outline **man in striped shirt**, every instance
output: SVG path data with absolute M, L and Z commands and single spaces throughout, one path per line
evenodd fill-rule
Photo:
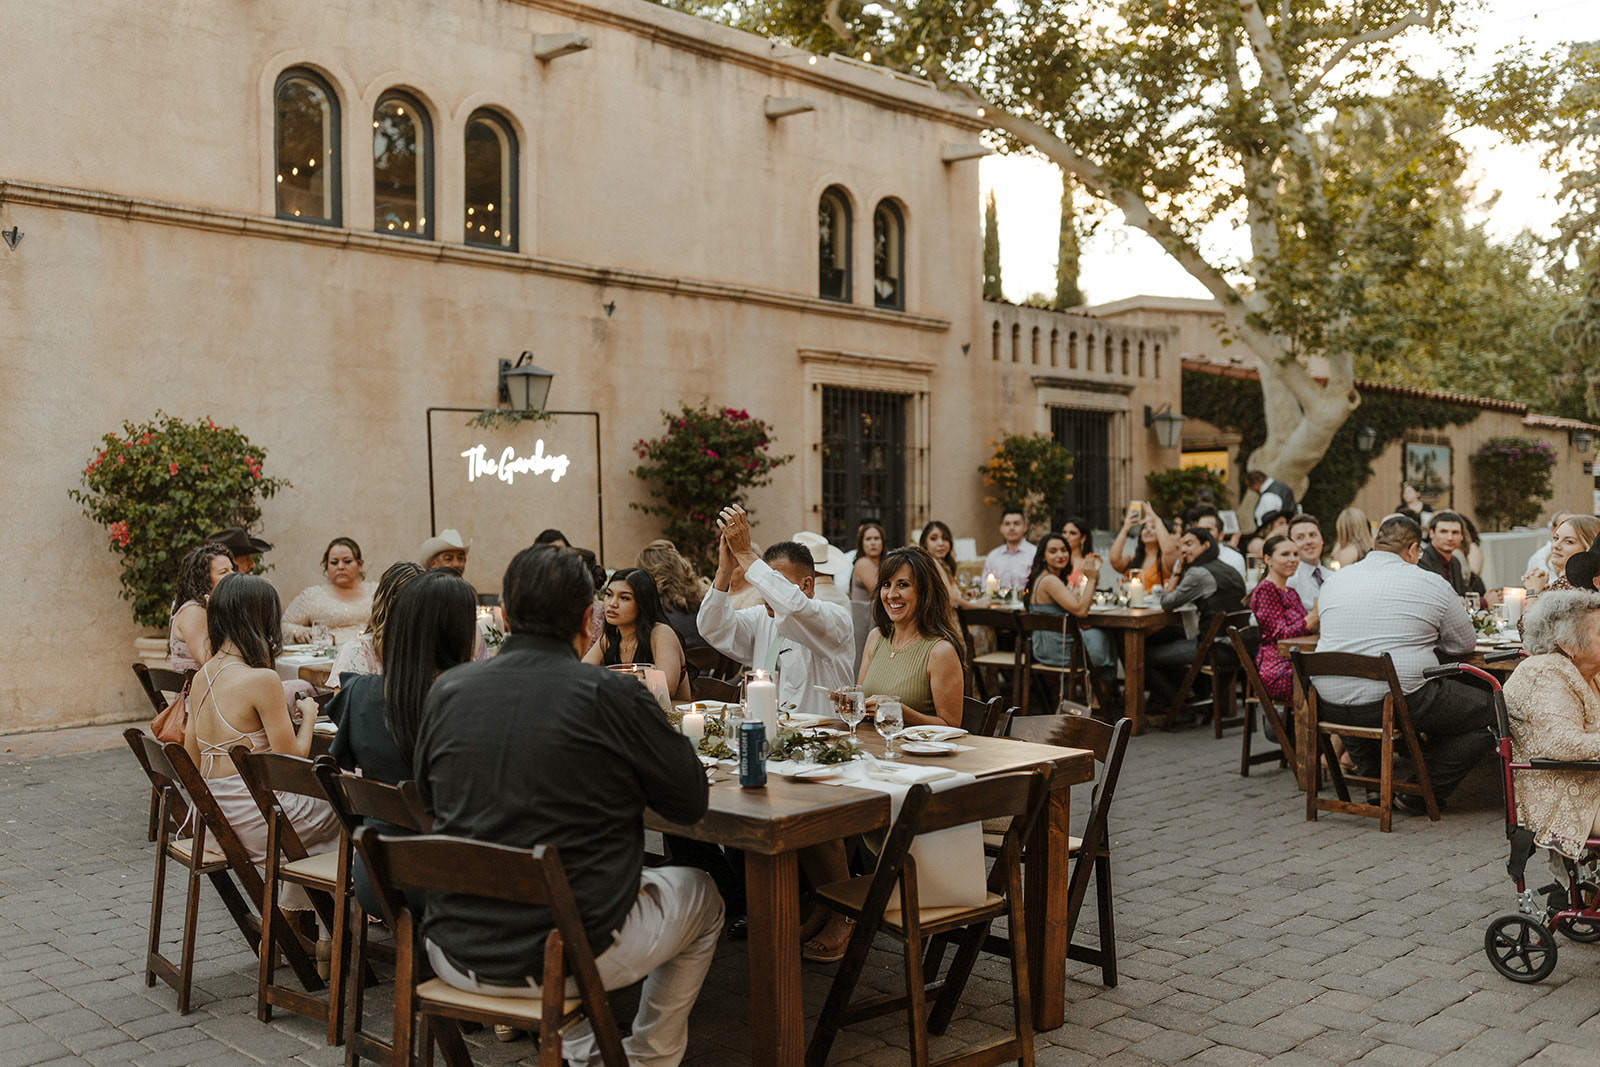
M 1414 727 L 1428 737 L 1421 743 L 1436 798 L 1442 801 L 1492 748 L 1493 701 L 1487 691 L 1453 677 L 1426 680 L 1423 671 L 1440 663 L 1435 648 L 1454 657 L 1472 652 L 1476 635 L 1470 618 L 1447 580 L 1416 565 L 1421 551 L 1421 527 L 1407 516 L 1393 515 L 1380 524 L 1371 553 L 1360 562 L 1333 573 L 1322 586 L 1318 602 L 1321 615 L 1318 652 L 1343 652 L 1375 657 L 1390 652 Z M 1316 682 L 1321 715 L 1331 721 L 1363 726 L 1380 726 L 1385 683 L 1360 679 L 1330 677 Z M 1361 774 L 1376 777 L 1380 754 L 1378 743 L 1347 737 L 1346 745 Z M 1397 794 L 1395 805 L 1415 813 L 1423 810 L 1420 798 Z

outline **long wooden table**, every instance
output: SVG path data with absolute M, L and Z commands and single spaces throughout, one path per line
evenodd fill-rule
M 1108 610 L 1093 610 L 1080 624 L 1121 631 L 1123 642 L 1124 691 L 1125 695 L 1124 713 L 1131 721 L 1133 735 L 1141 734 L 1144 724 L 1145 645 L 1147 637 L 1169 625 L 1178 616 L 1156 607 L 1121 607 Z
M 735 779 L 712 785 L 708 815 L 689 827 L 669 822 L 652 812 L 645 813 L 648 828 L 744 851 L 749 925 L 750 1027 L 753 1064 L 800 1067 L 805 1047 L 801 978 L 798 850 L 889 825 L 889 797 L 876 791 L 770 777 L 764 789 L 742 789 Z M 1057 771 L 1049 804 L 1028 843 L 1025 890 L 1036 1028 L 1047 1031 L 1063 1024 L 1065 1015 L 1066 922 L 1070 786 L 1092 780 L 1094 763 L 1090 751 L 997 738 L 966 737 L 961 742 L 976 749 L 949 757 L 905 758 L 905 763 L 935 765 L 981 777 L 1054 763 Z M 865 749 L 881 754 L 883 742 L 869 731 L 857 734 Z

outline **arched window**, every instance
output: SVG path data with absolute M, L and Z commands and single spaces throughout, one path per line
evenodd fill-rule
M 276 214 L 280 218 L 337 226 L 341 224 L 339 163 L 340 121 L 338 98 L 323 77 L 303 68 L 292 68 L 280 74 L 275 89 L 275 154 Z
M 1059 332 L 1058 328 L 1052 328 L 1050 335 L 1049 364 L 1052 368 L 1058 366 L 1059 344 Z
M 398 91 L 388 91 L 380 97 L 373 114 L 374 229 L 381 233 L 427 238 L 432 237 L 432 146 L 431 125 L 426 113 L 413 97 Z
M 1086 333 L 1085 338 L 1084 371 L 1092 371 L 1094 368 L 1094 363 L 1096 348 L 1095 336 L 1091 333 Z M 1074 359 L 1074 367 L 1077 362 Z
M 1002 336 L 1000 323 L 997 320 L 992 323 L 992 359 L 998 362 L 1001 358 L 1001 338 Z
M 904 245 L 905 241 L 903 217 L 898 207 L 891 201 L 885 200 L 879 203 L 874 213 L 874 302 L 876 307 L 902 311 L 905 306 L 904 279 Z
M 1159 379 L 1161 376 L 1161 347 L 1160 343 L 1155 343 L 1153 350 L 1153 376 Z
M 1033 326 L 1031 333 L 1031 363 L 1035 365 L 1039 365 L 1040 359 L 1041 329 L 1037 326 Z
M 1011 331 L 1011 360 L 1014 364 L 1020 362 L 1021 338 L 1021 327 L 1019 323 L 1013 323 Z
M 1075 331 L 1071 331 L 1068 337 L 1068 369 L 1076 370 L 1078 366 L 1078 336 Z
M 1103 363 L 1104 371 L 1109 374 L 1114 372 L 1114 343 L 1112 338 L 1109 334 L 1104 338 L 1103 351 Z
M 819 296 L 824 299 L 851 302 L 851 213 L 848 199 L 842 189 L 834 185 L 823 192 L 818 210 L 819 262 Z
M 1146 342 L 1142 340 L 1138 344 L 1138 375 L 1141 379 L 1146 376 Z
M 1120 350 L 1121 354 L 1121 375 L 1128 376 L 1130 369 L 1130 343 L 1125 337 L 1121 342 Z
M 516 138 L 508 122 L 496 112 L 480 108 L 470 116 L 465 128 L 464 236 L 467 244 L 495 247 L 510 251 L 517 250 L 517 213 L 518 155 Z

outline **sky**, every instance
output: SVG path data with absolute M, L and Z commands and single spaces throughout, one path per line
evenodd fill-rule
M 1029 157 L 995 155 L 980 162 L 982 191 L 995 191 L 1000 235 L 1002 280 L 1007 299 L 1019 302 L 1036 292 L 1054 295 L 1059 218 L 1060 178 L 1055 166 Z M 1124 226 L 1119 212 L 1112 212 L 1083 250 L 1080 285 L 1089 303 L 1102 303 L 1136 295 L 1206 297 L 1210 295 L 1141 231 Z M 1480 171 L 1479 196 L 1498 189 L 1502 194 L 1490 217 L 1490 230 L 1507 238 L 1527 227 L 1543 234 L 1560 211 L 1551 198 L 1556 183 L 1539 165 L 1534 152 L 1508 146 L 1493 135 L 1479 133 L 1460 138 L 1473 152 L 1473 163 Z M 1488 0 L 1476 21 L 1479 49 L 1485 56 L 1520 36 L 1541 49 L 1567 41 L 1600 39 L 1600 0 Z M 1208 235 L 1227 242 L 1226 230 Z

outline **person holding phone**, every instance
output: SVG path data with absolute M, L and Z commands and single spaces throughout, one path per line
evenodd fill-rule
M 1163 587 L 1176 571 L 1178 562 L 1178 540 L 1147 501 L 1134 500 L 1129 504 L 1124 521 L 1111 547 L 1109 562 L 1118 573 L 1126 577 L 1140 577 L 1147 591 Z M 1138 528 L 1135 547 L 1130 551 L 1128 547 L 1129 534 Z

